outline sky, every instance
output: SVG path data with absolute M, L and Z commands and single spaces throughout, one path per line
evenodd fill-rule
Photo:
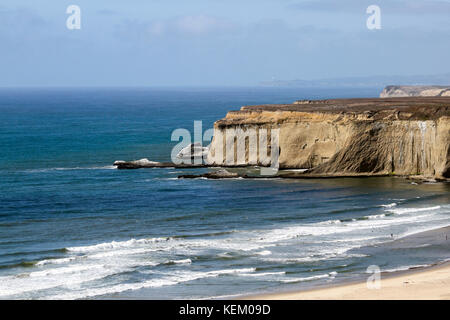
M 43 86 L 247 86 L 273 80 L 314 79 L 387 75 L 441 74 L 450 72 L 449 54 L 450 50 L 450 0 L 203 0 L 1 0 L 0 5 L 0 87 Z M 381 29 L 369 30 L 365 24 L 370 15 L 365 11 L 369 5 L 379 5 L 381 12 Z M 81 29 L 67 29 L 66 22 L 70 15 L 65 12 L 69 5 L 77 5 L 81 10 Z

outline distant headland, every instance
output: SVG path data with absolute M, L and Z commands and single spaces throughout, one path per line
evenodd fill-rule
M 213 139 L 209 148 L 205 166 L 227 167 L 268 166 L 267 162 L 262 163 L 259 157 L 249 157 L 251 153 L 259 154 L 258 145 L 250 144 L 248 134 L 252 130 L 260 134 L 261 130 L 270 132 L 279 128 L 279 172 L 276 177 L 289 178 L 357 177 L 390 175 L 442 180 L 450 180 L 450 87 L 413 87 L 391 86 L 382 91 L 383 98 L 364 98 L 296 101 L 291 104 L 272 104 L 252 106 L 244 106 L 238 111 L 229 111 L 225 118 L 215 122 Z M 227 155 L 223 147 L 227 130 L 235 130 L 234 143 L 245 147 L 245 155 L 240 157 Z M 139 162 L 121 162 L 114 163 L 119 168 L 157 167 L 161 165 L 150 162 L 139 167 Z M 236 177 L 225 172 L 223 178 Z M 222 177 L 216 174 L 210 178 Z M 406 97 L 398 97 L 401 93 Z
M 293 87 L 310 88 L 318 87 L 322 88 L 333 87 L 354 87 L 358 88 L 365 87 L 378 87 L 382 88 L 394 84 L 401 84 L 405 86 L 428 86 L 431 84 L 445 86 L 450 84 L 450 73 L 442 73 L 444 74 L 426 75 L 410 75 L 406 76 L 396 75 L 388 75 L 370 76 L 350 77 L 328 78 L 309 80 L 311 79 L 305 80 L 301 79 L 289 80 L 274 79 L 269 81 L 263 81 L 259 83 L 261 86 L 270 87 Z

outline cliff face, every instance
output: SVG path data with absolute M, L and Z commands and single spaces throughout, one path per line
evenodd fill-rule
M 309 168 L 311 173 L 337 175 L 359 173 L 409 175 L 450 178 L 450 98 L 432 98 L 358 99 L 314 101 L 301 101 L 288 105 L 270 105 L 242 107 L 240 111 L 229 112 L 225 118 L 216 122 L 214 127 L 215 133 L 207 159 L 211 164 L 232 166 L 244 164 L 270 166 L 270 158 L 261 156 L 271 152 L 271 134 L 275 129 L 279 129 L 279 168 Z M 256 143 L 252 143 L 248 135 L 252 130 L 256 131 Z M 227 154 L 226 139 L 234 146 Z M 245 151 L 244 155 L 238 155 L 239 148 Z M 232 133 L 234 129 L 234 134 L 225 138 L 227 131 Z M 268 150 L 260 150 L 267 142 Z M 266 138 L 263 133 L 269 132 Z
M 380 95 L 380 98 L 395 97 L 441 97 L 439 96 L 446 97 L 450 97 L 450 86 L 387 86 Z

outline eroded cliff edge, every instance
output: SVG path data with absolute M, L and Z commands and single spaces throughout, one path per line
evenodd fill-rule
M 239 111 L 230 111 L 224 119 L 216 122 L 214 126 L 215 133 L 208 156 L 208 162 L 213 165 L 224 166 L 259 165 L 266 166 L 270 164 L 259 158 L 249 157 L 251 145 L 247 133 L 249 129 L 255 129 L 258 135 L 262 129 L 269 131 L 279 128 L 279 165 L 281 169 L 293 168 L 310 169 L 308 173 L 332 175 L 368 174 L 419 175 L 426 177 L 450 178 L 450 97 L 415 97 L 413 98 L 353 99 L 319 100 L 315 101 L 299 101 L 292 104 L 274 105 L 245 106 Z M 245 146 L 245 157 L 227 156 L 223 138 L 227 130 L 235 130 L 234 145 Z M 270 139 L 266 139 L 269 145 L 270 152 Z M 253 147 L 260 148 L 259 143 Z

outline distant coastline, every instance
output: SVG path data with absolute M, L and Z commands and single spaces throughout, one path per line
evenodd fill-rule
M 394 75 L 390 76 L 386 75 L 355 77 L 347 77 L 329 78 L 310 80 L 301 79 L 285 80 L 277 80 L 263 81 L 259 83 L 260 86 L 271 87 L 352 87 L 383 87 L 394 84 L 411 85 L 450 85 L 450 72 L 437 75 L 418 75 L 404 76 Z

